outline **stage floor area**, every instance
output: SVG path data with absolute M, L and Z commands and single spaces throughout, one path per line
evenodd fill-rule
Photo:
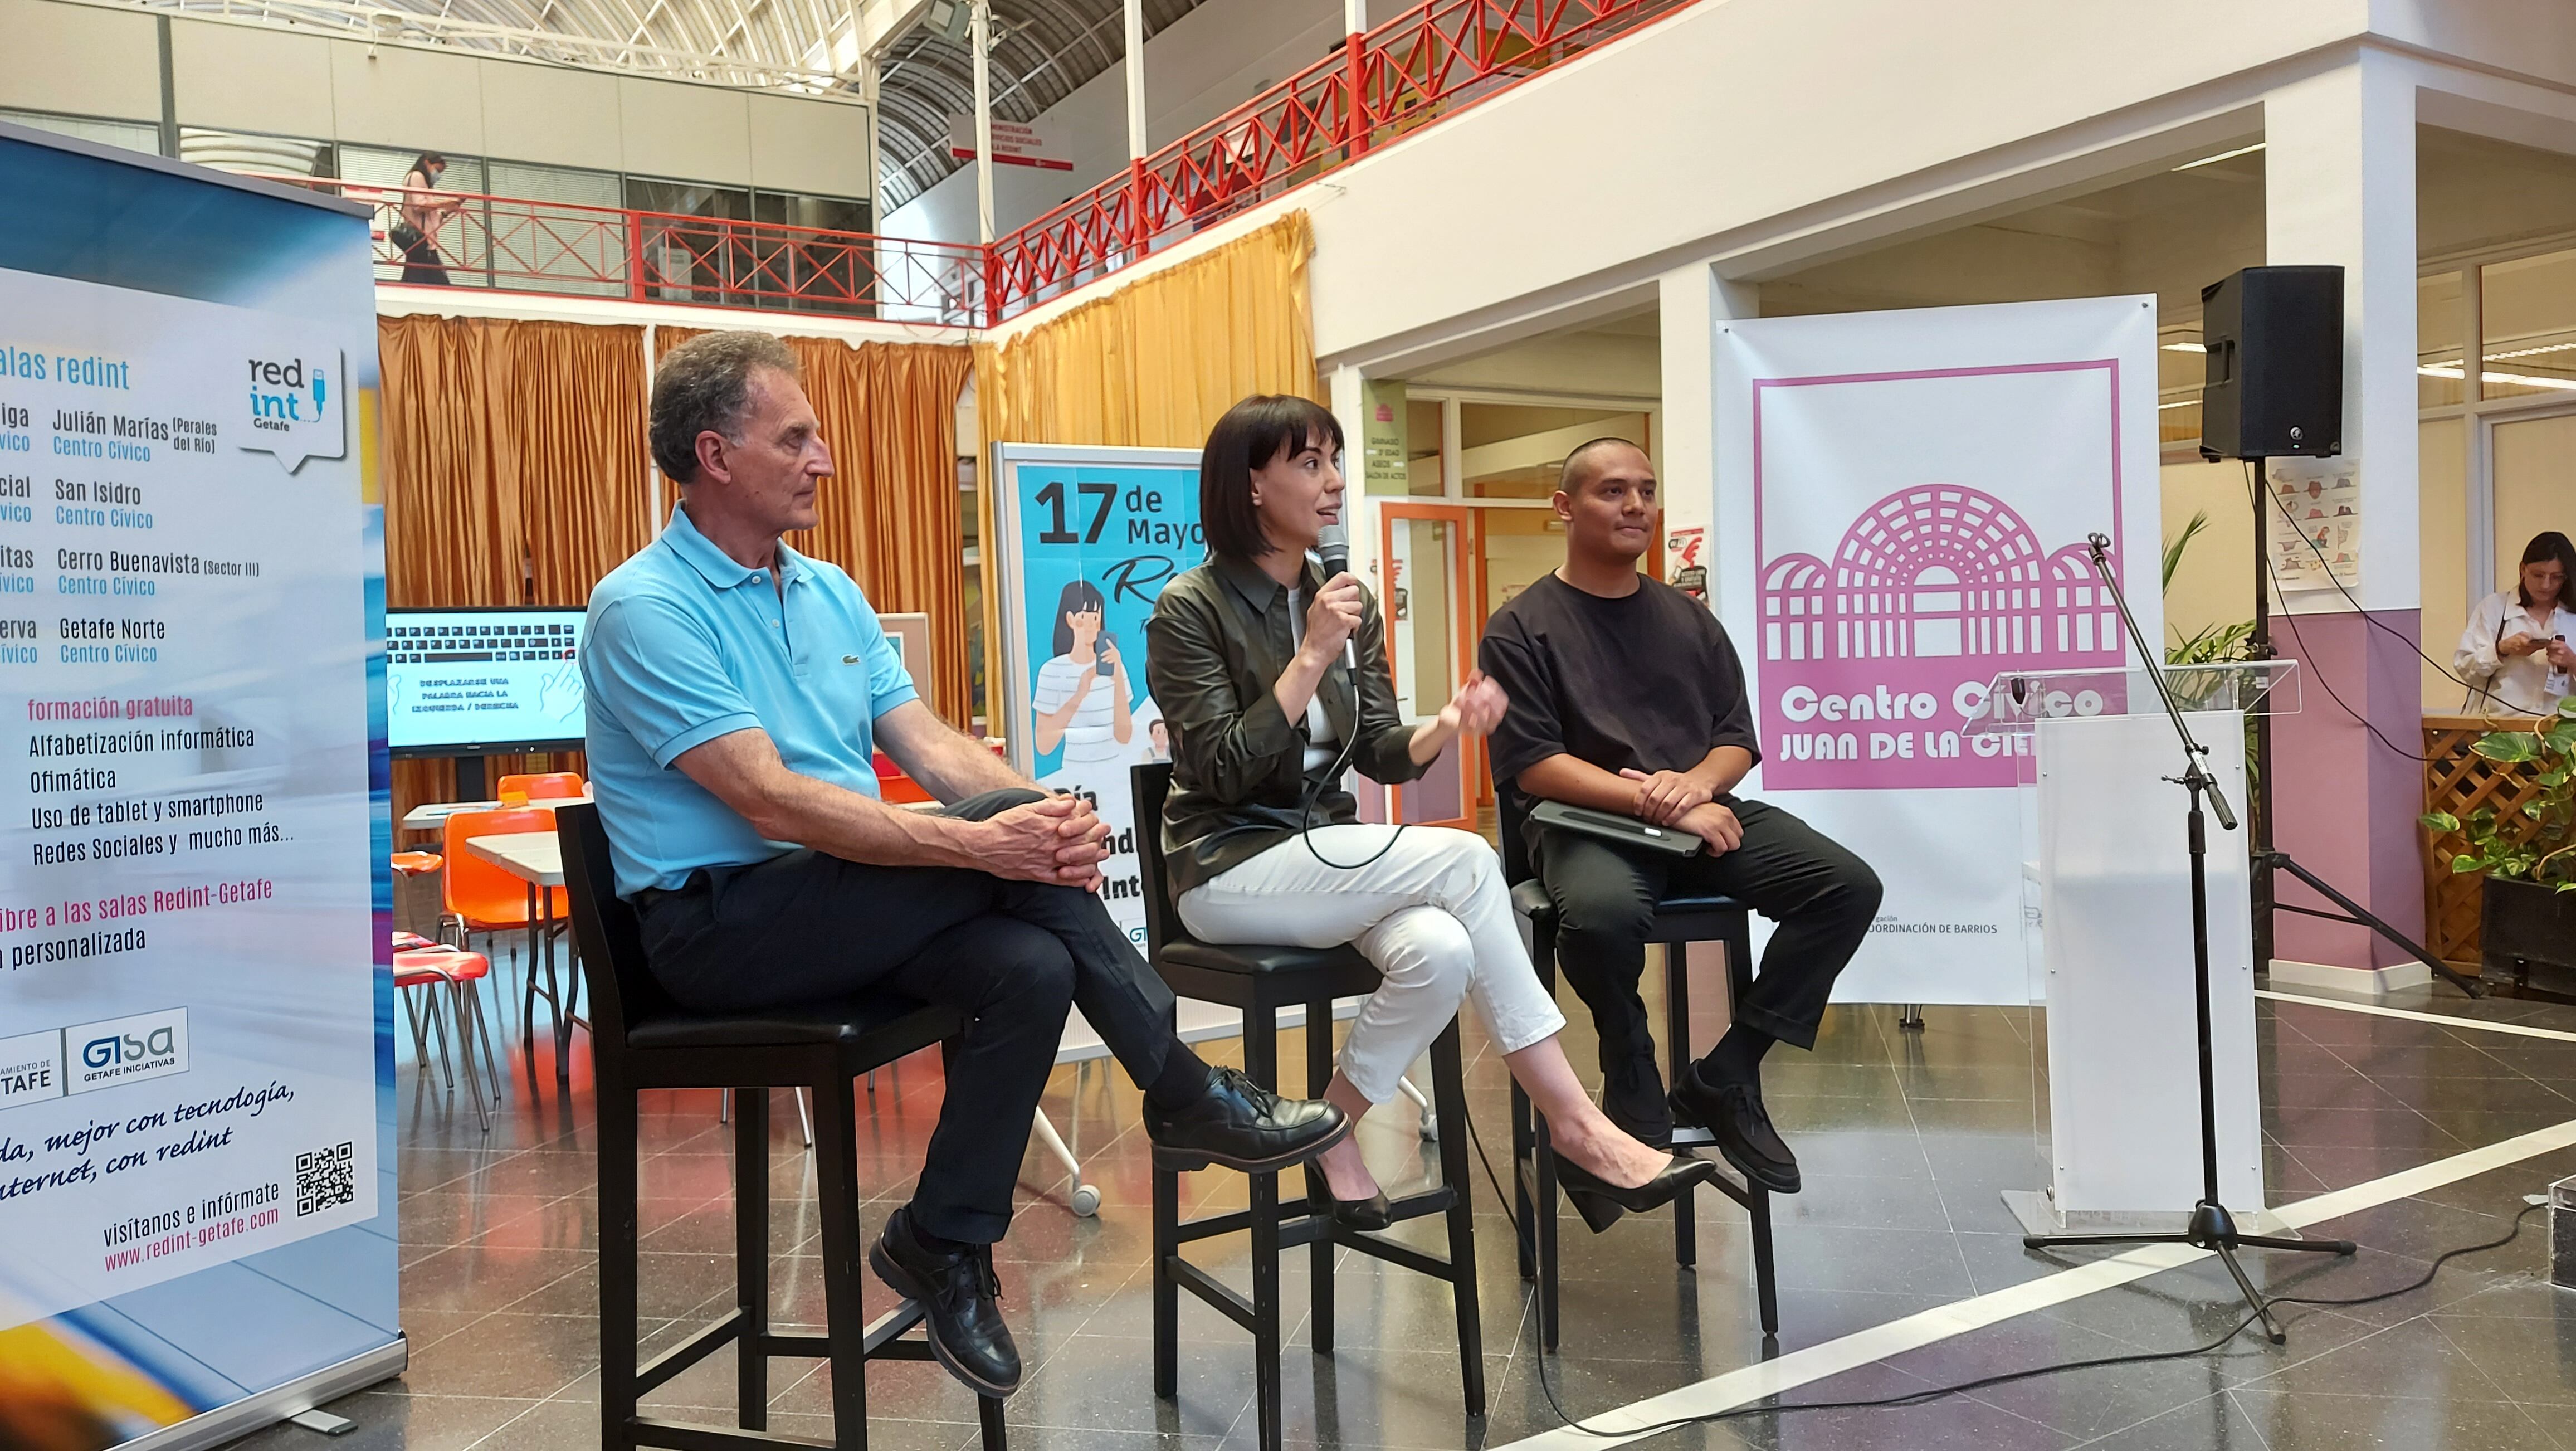
M 1772 1388 L 1787 1402 L 1881 1399 L 2056 1361 L 2194 1347 L 2244 1318 L 2221 1268 L 2206 1257 L 2138 1277 L 2095 1270 L 2104 1252 L 2027 1253 L 1999 1192 L 2044 1183 L 2033 1135 L 2041 1013 L 1934 1006 L 1915 1032 L 1890 1007 L 1834 1009 L 1816 1053 L 1773 1052 L 1767 1098 L 1806 1169 L 1806 1192 L 1776 1201 L 1782 1328 L 1768 1386 L 1744 1369 L 1762 1361 L 1741 1212 L 1703 1193 L 1697 1271 L 1675 1268 L 1668 1216 L 1631 1217 L 1596 1239 L 1565 1213 L 1564 1352 L 1544 1361 L 1502 1206 L 1478 1173 L 1477 1251 L 1491 1410 L 1480 1424 L 1462 1416 L 1450 1301 L 1443 1286 L 1344 1252 L 1334 1355 L 1312 1355 L 1303 1250 L 1283 1270 L 1294 1331 L 1284 1373 L 1288 1441 L 1323 1447 L 1500 1448 L 1559 1429 L 1539 1376 L 1576 1415 L 1646 1419 L 1743 1405 Z M 2576 1448 L 2576 1295 L 2547 1285 L 2545 1210 L 2508 1247 L 2450 1262 L 2427 1289 L 2370 1307 L 2289 1307 L 2286 1348 L 2246 1334 L 2218 1355 L 2050 1376 L 1896 1409 L 1764 1413 L 1645 1440 L 1667 1447 L 2149 1448 Z M 2256 1280 L 2289 1295 L 2350 1298 L 2412 1281 L 2441 1250 L 2500 1237 L 2530 1194 L 2576 1171 L 2576 1009 L 2444 993 L 2389 1001 L 2398 1015 L 2267 995 L 2260 1005 L 2268 1184 L 2279 1208 L 2340 1191 L 2319 1231 L 2360 1241 L 2359 1259 L 2250 1255 Z M 414 1351 L 408 1375 L 330 1406 L 360 1423 L 338 1451 L 512 1451 L 596 1446 L 596 1228 L 589 1091 L 558 1093 L 540 1006 L 535 1061 L 518 1057 L 514 999 L 505 1028 L 506 1099 L 488 1138 L 463 1100 L 422 1091 L 406 1058 L 399 1099 L 403 1311 Z M 1070 1214 L 1060 1173 L 1033 1151 L 999 1273 L 1029 1375 L 1007 1408 L 1013 1447 L 1203 1451 L 1254 1444 L 1250 1339 L 1184 1296 L 1179 1399 L 1156 1401 L 1149 1374 L 1148 1165 L 1133 1086 L 1095 1066 L 1076 1103 L 1074 1069 L 1057 1070 L 1046 1103 L 1059 1126 L 1076 1113 L 1087 1173 L 1104 1195 L 1096 1220 Z M 646 1353 L 730 1306 L 730 1132 L 711 1093 L 650 1095 L 643 1113 Z M 878 1074 L 859 1151 L 871 1236 L 907 1190 L 943 1092 L 935 1054 Z M 820 1319 L 816 1215 L 792 1103 L 772 1104 L 776 1319 Z M 975 1446 L 974 1401 L 936 1366 L 886 1364 L 870 1375 L 871 1445 L 890 1451 Z M 1363 1126 L 1373 1167 L 1392 1190 L 1438 1171 L 1401 1099 Z M 655 1414 L 727 1424 L 734 1399 L 731 1351 L 720 1351 L 647 1403 Z M 1508 1178 L 1505 1071 L 1471 1020 L 1469 1094 L 1494 1169 Z M 773 1430 L 828 1438 L 828 1373 L 785 1362 L 774 1370 Z M 1214 1171 L 1184 1181 L 1201 1208 L 1242 1203 L 1241 1177 Z M 239 1444 L 296 1451 L 326 1444 L 283 1426 Z M 1201 1256 L 1245 1286 L 1240 1240 Z M 1568 1035 L 1578 1069 L 1594 1078 L 1587 1025 Z M 1540 1446 L 1613 1445 L 1560 1431 Z M 871 1315 L 893 1298 L 869 1277 Z M 1433 1219 L 1405 1236 L 1437 1244 Z

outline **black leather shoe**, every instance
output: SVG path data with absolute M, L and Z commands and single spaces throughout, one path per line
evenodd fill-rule
M 1171 1169 L 1196 1170 L 1213 1163 L 1248 1172 L 1268 1172 L 1294 1165 L 1335 1145 L 1351 1132 L 1353 1125 L 1338 1108 L 1322 1100 L 1287 1099 L 1257 1086 L 1235 1068 L 1217 1068 L 1212 1072 L 1207 1093 L 1184 1109 L 1166 1112 L 1147 1102 L 1142 1115 L 1159 1165 Z
M 1671 1155 L 1662 1170 L 1643 1185 L 1630 1187 L 1611 1184 L 1552 1148 L 1558 1184 L 1594 1234 L 1605 1232 L 1624 1211 L 1645 1212 L 1664 1206 L 1686 1190 L 1714 1178 L 1715 1166 L 1704 1160 L 1680 1154 Z
M 888 1286 L 922 1306 L 928 1341 L 938 1361 L 969 1388 L 984 1396 L 1006 1397 L 1018 1388 L 1022 1375 L 1021 1359 L 998 1305 L 1000 1287 L 987 1246 L 976 1246 L 946 1255 L 924 1248 L 914 1235 L 907 1209 L 896 1211 L 869 1252 L 871 1267 Z
M 1337 1226 L 1359 1231 L 1383 1231 L 1393 1224 L 1391 1201 L 1381 1187 L 1368 1200 L 1348 1201 L 1336 1199 L 1318 1171 L 1316 1184 L 1310 1199 L 1314 1207 L 1327 1213 Z
M 1606 1117 L 1623 1132 L 1653 1148 L 1671 1150 L 1674 1122 L 1661 1076 L 1649 1045 L 1641 1053 L 1625 1055 L 1615 1064 L 1606 1066 L 1601 1106 Z
M 1708 1129 L 1723 1156 L 1753 1183 L 1774 1193 L 1795 1194 L 1801 1190 L 1801 1175 L 1797 1161 L 1772 1124 L 1755 1085 L 1735 1083 L 1711 1084 L 1695 1066 L 1683 1073 L 1671 1096 L 1671 1107 L 1678 1121 Z

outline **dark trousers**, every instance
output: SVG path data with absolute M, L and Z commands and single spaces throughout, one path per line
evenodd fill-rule
M 735 1013 L 823 1002 L 873 989 L 958 1007 L 971 1020 L 949 1065 L 945 1098 L 911 1205 L 916 1226 L 932 1235 L 980 1245 L 1002 1239 L 1012 1215 L 1014 1184 L 1070 1005 L 1077 1007 L 1139 1084 L 1152 1083 L 1173 1041 L 1174 997 L 1090 892 L 1078 888 L 1009 881 L 967 869 L 872 866 L 800 849 L 755 865 L 705 870 L 687 888 L 647 898 L 640 913 L 647 958 L 656 977 L 680 1005 L 693 1011 Z M 1033 791 L 999 791 L 956 802 L 946 814 L 979 820 L 1041 797 Z
M 1722 894 L 1740 900 L 1779 924 L 1764 953 L 1751 991 L 1732 1007 L 1731 1019 L 1801 1048 L 1812 1048 L 1834 981 L 1865 937 L 1881 900 L 1881 884 L 1868 864 L 1789 813 L 1758 801 L 1727 800 L 1744 828 L 1741 846 L 1729 853 L 1680 858 L 1645 850 L 1630 850 L 1596 837 L 1545 829 L 1535 832 L 1536 867 L 1561 917 L 1556 951 L 1565 976 L 1595 1016 L 1605 1074 L 1653 1053 L 1647 1011 L 1639 993 L 1647 934 L 1657 901 L 1665 896 Z

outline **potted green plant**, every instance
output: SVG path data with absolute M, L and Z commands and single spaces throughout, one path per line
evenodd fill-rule
M 2484 806 L 2462 818 L 2446 812 L 2427 813 L 2420 820 L 2435 831 L 2462 835 L 2471 847 L 2450 862 L 2454 873 L 2484 873 L 2481 932 L 2482 976 L 2561 994 L 2576 993 L 2576 697 L 2570 697 L 2535 730 L 2498 730 L 2481 737 L 2470 749 L 2490 761 L 2527 769 L 2538 789 L 2509 816 Z

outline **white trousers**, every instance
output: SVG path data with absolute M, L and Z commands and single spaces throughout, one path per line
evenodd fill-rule
M 1480 836 L 1452 828 L 1405 827 L 1384 856 L 1353 871 L 1326 864 L 1363 862 L 1387 846 L 1395 827 L 1363 823 L 1318 827 L 1311 839 L 1290 838 L 1181 895 L 1176 906 L 1191 934 L 1210 943 L 1265 943 L 1321 948 L 1350 943 L 1380 970 L 1384 979 L 1353 1024 L 1340 1057 L 1341 1073 L 1373 1104 L 1395 1096 L 1401 1076 L 1456 1014 L 1462 1001 L 1471 998 L 1502 1053 L 1518 1052 L 1563 1030 L 1565 1019 L 1539 982 L 1522 942 L 1495 852 Z

